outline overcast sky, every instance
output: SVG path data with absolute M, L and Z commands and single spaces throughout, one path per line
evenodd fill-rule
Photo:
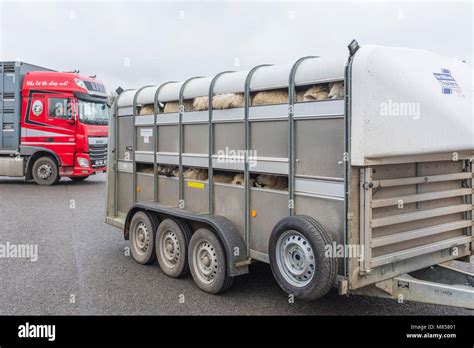
M 157 84 L 169 80 L 181 80 L 194 75 L 211 75 L 224 70 L 245 70 L 259 63 L 288 63 L 304 55 L 346 55 L 348 43 L 355 37 L 361 44 L 374 44 L 427 49 L 445 55 L 467 60 L 472 66 L 473 52 L 473 6 L 471 1 L 376 2 L 344 1 L 308 1 L 304 2 L 250 1 L 196 1 L 190 2 L 172 1 L 78 1 L 0 1 L 0 60 L 20 60 L 58 70 L 79 70 L 84 74 L 94 74 L 105 83 L 108 90 L 113 91 L 118 86 L 133 88 L 148 84 Z

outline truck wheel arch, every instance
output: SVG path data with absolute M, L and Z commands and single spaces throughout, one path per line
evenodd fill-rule
M 55 160 L 58 166 L 58 170 L 61 165 L 61 162 L 59 157 L 52 151 L 47 149 L 41 148 L 29 155 L 26 165 L 25 176 L 25 180 L 29 180 L 33 179 L 32 172 L 33 165 L 36 160 L 41 157 L 46 156 L 50 157 Z
M 215 215 L 200 215 L 178 208 L 169 207 L 154 203 L 137 203 L 128 211 L 124 225 L 124 237 L 126 240 L 129 238 L 128 233 L 131 220 L 134 214 L 139 211 L 143 211 L 156 219 L 161 220 L 165 218 L 180 219 L 184 221 L 189 225 L 192 223 L 197 223 L 205 225 L 214 232 L 224 248 L 226 255 L 229 275 L 234 276 L 240 275 L 248 273 L 248 268 L 245 245 L 238 230 L 232 222 L 223 216 Z M 236 267 L 236 263 L 242 264 Z

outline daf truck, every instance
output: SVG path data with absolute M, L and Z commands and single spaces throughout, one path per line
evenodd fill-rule
M 92 175 L 107 170 L 107 150 L 109 110 L 105 86 L 95 78 L 81 75 L 75 72 L 59 72 L 18 61 L 10 62 L 0 62 L 0 176 L 25 177 L 27 181 L 33 179 L 38 185 L 51 185 L 57 183 L 61 177 L 67 177 L 75 181 L 83 180 Z

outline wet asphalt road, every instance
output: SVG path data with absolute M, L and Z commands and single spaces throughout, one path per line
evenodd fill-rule
M 416 303 L 399 303 L 389 300 L 357 296 L 343 297 L 334 292 L 315 302 L 296 301 L 292 305 L 274 280 L 269 265 L 258 263 L 252 265 L 250 274 L 237 278 L 232 288 L 227 293 L 217 296 L 202 292 L 194 284 L 190 276 L 179 280 L 169 278 L 162 273 L 157 265 L 143 266 L 136 263 L 124 251 L 128 244 L 121 235 L 121 231 L 104 223 L 105 185 L 105 175 L 99 175 L 79 184 L 63 178 L 57 186 L 43 187 L 18 179 L 0 178 L 0 243 L 23 244 L 38 244 L 38 259 L 35 263 L 25 259 L 0 258 L 0 315 L 28 314 L 33 315 L 123 315 L 131 314 L 168 315 L 218 315 L 411 315 L 473 315 L 474 311 Z

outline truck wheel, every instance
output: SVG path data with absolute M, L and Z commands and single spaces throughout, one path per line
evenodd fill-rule
M 163 272 L 169 276 L 175 278 L 181 277 L 188 273 L 189 269 L 188 262 L 188 254 L 187 256 L 189 242 L 191 238 L 191 232 L 186 223 L 180 220 L 164 219 L 159 225 L 156 237 L 156 253 L 158 262 Z
M 55 160 L 50 157 L 46 156 L 45 157 L 41 157 L 35 161 L 33 165 L 32 172 L 33 178 L 38 185 L 52 185 L 57 183 L 60 179 L 58 166 Z
M 156 229 L 157 231 L 156 221 L 148 216 L 145 212 L 140 211 L 135 213 L 130 223 L 129 236 L 130 245 L 132 257 L 133 257 L 135 261 L 141 264 L 153 264 L 156 260 L 155 245 Z
M 191 238 L 188 254 L 191 274 L 195 282 L 200 289 L 211 294 L 216 294 L 225 291 L 232 285 L 233 277 L 228 276 L 226 257 L 225 252 L 220 242 L 213 232 L 205 228 L 201 228 L 194 232 Z
M 324 296 L 334 285 L 337 272 L 337 257 L 326 257 L 325 252 L 326 245 L 332 245 L 332 239 L 326 230 L 313 218 L 303 215 L 285 217 L 275 226 L 270 237 L 269 250 L 270 265 L 274 276 L 281 288 L 286 292 L 302 299 L 311 300 Z
M 89 177 L 90 176 L 82 176 L 80 177 L 69 177 L 72 181 L 77 182 L 83 181 Z

